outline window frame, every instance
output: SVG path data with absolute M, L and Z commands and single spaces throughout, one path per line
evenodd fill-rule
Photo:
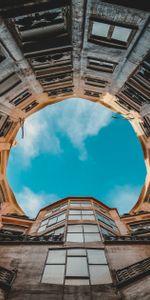
M 88 224 L 69 224 L 67 225 L 66 238 L 66 242 L 69 243 L 91 243 L 100 242 L 101 244 L 102 240 L 103 236 L 102 236 L 100 228 L 98 224 L 90 224 L 86 223 Z M 70 236 L 74 237 L 72 236 L 76 234 L 80 234 L 78 235 L 82 237 L 82 241 L 69 241 L 68 239 L 68 235 L 72 235 Z M 99 236 L 99 240 L 95 239 L 95 241 L 87 241 L 87 237 L 86 239 L 87 234 L 89 236 L 95 235 Z M 90 225 L 97 228 L 98 231 L 87 231 L 86 226 L 86 225 Z M 70 226 L 74 226 L 74 227 L 76 230 L 77 231 L 73 230 L 75 231 L 70 231 L 69 228 Z M 78 230 L 79 227 L 76 226 L 80 226 L 80 229 Z
M 89 32 L 88 41 L 96 44 L 103 45 L 111 47 L 115 47 L 123 49 L 127 49 L 129 45 L 133 39 L 137 31 L 138 27 L 138 26 L 132 24 L 128 24 L 123 22 L 118 22 L 106 19 L 98 16 L 93 15 L 90 17 Z M 126 42 L 117 40 L 112 38 L 114 30 L 115 30 L 115 26 L 121 27 L 127 29 L 131 29 L 131 33 L 130 33 L 128 38 Z M 93 26 L 94 22 L 100 23 L 104 23 L 110 26 L 108 32 L 107 37 L 105 37 L 94 35 L 92 33 Z
M 86 284 L 87 286 L 96 285 L 94 284 L 99 285 L 104 284 L 106 283 L 95 283 L 91 284 L 92 273 L 90 273 L 90 266 L 94 267 L 95 266 L 107 266 L 107 267 L 111 282 L 108 283 L 108 281 L 106 284 L 112 284 L 113 280 L 113 279 L 110 268 L 109 268 L 107 256 L 104 248 L 94 248 L 86 247 L 88 248 L 78 247 L 79 248 L 71 247 L 68 247 L 64 248 L 49 248 L 47 253 L 40 282 L 43 284 L 44 283 L 45 283 L 43 280 L 45 269 L 49 266 L 53 265 L 54 266 L 64 266 L 64 275 L 61 285 L 63 286 L 68 285 L 72 285 L 70 284 L 65 284 L 66 281 L 77 280 L 78 282 L 78 280 L 82 282 L 82 280 L 86 280 L 90 283 Z M 78 258 L 84 258 L 84 260 L 86 263 L 87 272 L 87 276 L 86 277 L 84 273 L 83 276 L 70 274 L 72 275 L 68 276 L 70 275 L 67 275 L 67 266 L 68 258 L 72 258 L 73 261 L 73 257 Z M 55 262 L 57 263 L 50 262 L 52 263 L 48 263 L 48 259 L 50 254 L 50 251 L 61 251 L 61 250 L 65 251 L 65 257 L 64 262 L 59 263 Z M 95 261 L 90 263 L 89 260 L 89 255 L 88 251 L 90 250 L 95 251 L 103 251 L 104 261 L 99 262 Z M 69 250 L 75 250 L 73 251 L 80 250 L 81 250 L 81 253 L 79 253 L 69 254 Z M 55 283 L 47 282 L 46 283 L 51 284 L 57 284 L 59 283 Z M 82 253 L 82 250 L 86 251 L 84 252 L 86 253 Z M 79 285 L 83 285 L 81 284 L 76 284 Z M 57 254 L 56 257 L 58 254 L 57 252 Z M 103 276 L 102 279 L 103 281 Z
M 103 59 L 93 57 L 89 56 L 87 58 L 87 68 L 89 69 L 98 71 L 108 73 L 113 73 L 118 63 L 111 61 L 110 61 Z M 112 67 L 108 66 L 106 66 L 107 64 L 110 65 L 108 64 L 112 65 Z M 92 62 L 93 60 L 93 64 Z

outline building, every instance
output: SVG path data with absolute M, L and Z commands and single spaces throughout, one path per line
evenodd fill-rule
M 0 285 L 2 297 L 0 299 L 9 299 L 13 300 L 56 299 L 80 299 L 95 300 L 100 298 L 105 300 L 130 299 L 142 299 L 147 300 L 150 292 L 150 255 L 150 211 L 140 211 L 137 213 L 126 214 L 120 217 L 116 208 L 110 208 L 94 198 L 70 197 L 58 201 L 40 210 L 35 220 L 30 220 L 25 216 L 20 216 L 13 214 L 2 215 L 0 235 Z
M 148 280 L 149 264 L 148 239 L 150 203 L 150 109 L 149 105 L 150 89 L 150 54 L 149 50 L 150 30 L 150 5 L 147 0 L 139 2 L 134 0 L 54 0 L 0 0 L 0 193 L 1 243 L 0 282 L 2 299 L 12 284 L 12 290 L 8 295 L 8 299 L 65 299 L 134 299 L 149 299 Z M 79 97 L 99 103 L 121 114 L 130 121 L 142 146 L 147 172 L 145 183 L 139 198 L 130 213 L 124 216 L 119 216 L 116 210 L 107 207 L 92 198 L 86 199 L 76 199 L 70 198 L 59 201 L 59 205 L 66 203 L 66 207 L 72 211 L 68 201 L 82 202 L 79 206 L 75 205 L 73 210 L 81 210 L 76 220 L 59 217 L 49 222 L 60 219 L 61 227 L 65 225 L 65 231 L 61 233 L 62 228 L 56 228 L 53 235 L 46 234 L 47 226 L 45 218 L 45 212 L 55 208 L 56 204 L 41 210 L 36 220 L 31 220 L 25 217 L 14 196 L 6 177 L 6 169 L 10 150 L 16 143 L 15 138 L 19 128 L 23 126 L 26 117 L 48 105 L 52 105 L 71 97 Z M 71 251 L 72 246 L 79 249 L 73 256 L 65 252 L 65 259 L 71 261 L 74 256 L 76 261 L 85 264 L 88 271 L 81 279 L 85 286 L 77 286 L 77 277 L 66 273 L 68 267 L 66 263 L 58 263 L 60 270 L 59 274 L 65 274 L 59 286 L 53 282 L 45 283 L 40 280 L 50 280 L 46 273 L 48 269 L 52 267 L 45 255 L 50 255 L 53 247 L 58 251 Z M 99 272 L 106 270 L 106 282 L 98 282 L 94 286 L 94 267 Z M 98 264 L 90 263 L 90 252 L 91 248 L 98 251 L 96 255 L 101 258 L 103 263 Z M 78 226 L 82 231 L 68 232 L 66 238 L 66 231 L 69 226 Z M 84 210 L 93 211 L 84 218 Z M 68 235 L 70 239 L 75 237 L 80 240 L 72 241 L 68 240 Z M 89 207 L 81 204 L 89 201 Z M 85 232 L 90 228 L 95 232 Z M 57 269 L 53 264 L 53 273 Z M 80 252 L 83 247 L 87 251 Z M 100 217 L 96 216 L 99 209 Z M 85 242 L 80 241 L 84 236 Z M 79 260 L 77 253 L 81 253 Z M 98 240 L 89 241 L 90 238 Z M 42 225 L 39 229 L 40 221 Z

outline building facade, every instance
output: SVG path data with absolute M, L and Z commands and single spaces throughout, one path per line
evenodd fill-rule
M 130 121 L 142 146 L 147 172 L 145 183 L 138 200 L 133 211 L 146 209 L 150 194 L 150 112 L 149 103 L 150 91 L 149 87 L 150 79 L 150 54 L 149 50 L 150 30 L 150 6 L 147 0 L 138 3 L 134 0 L 130 1 L 120 0 L 73 0 L 58 0 L 54 1 L 48 0 L 17 0 L 13 1 L 7 0 L 0 0 L 0 7 L 0 202 L 5 213 L 22 213 L 12 192 L 6 176 L 6 169 L 11 147 L 16 146 L 16 135 L 20 127 L 24 128 L 24 122 L 27 117 L 46 106 L 51 105 L 69 98 L 81 98 L 90 100 L 103 105 L 121 114 Z
M 1 224 L 0 237 L 0 285 L 2 297 L 0 299 L 23 300 L 74 299 L 84 299 L 91 300 L 102 299 L 106 300 L 129 299 L 140 299 L 148 300 L 150 291 L 150 210 L 119 216 L 117 209 L 110 208 L 94 198 L 70 197 L 58 201 L 40 210 L 35 220 L 31 220 L 24 216 L 20 216 L 12 214 L 3 215 Z
M 150 6 L 149 1 L 119 0 L 16 0 L 0 0 L 0 209 L 0 246 L 0 299 L 27 300 L 53 300 L 58 299 L 67 300 L 84 299 L 88 300 L 149 299 L 149 282 L 150 260 L 149 256 L 150 198 L 150 69 Z M 130 212 L 120 217 L 116 209 L 111 209 L 93 198 L 66 198 L 41 210 L 35 220 L 31 220 L 24 215 L 16 200 L 7 180 L 6 171 L 10 150 L 16 143 L 16 135 L 19 129 L 24 127 L 24 121 L 28 116 L 45 107 L 72 97 L 87 99 L 103 105 L 121 114 L 130 121 L 142 146 L 147 173 L 145 183 L 139 198 Z

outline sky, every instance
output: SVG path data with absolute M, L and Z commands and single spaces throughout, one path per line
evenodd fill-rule
M 111 207 L 117 207 L 121 215 L 122 214 L 129 211 L 137 201 L 139 195 L 145 180 L 146 172 L 141 146 L 131 125 L 127 120 L 117 119 L 113 119 L 113 112 L 99 104 L 83 99 L 70 99 L 51 105 L 27 118 L 24 125 L 24 139 L 21 138 L 20 130 L 16 138 L 17 142 L 17 146 L 11 149 L 7 170 L 7 175 L 9 183 L 14 193 L 19 204 L 27 215 L 33 219 L 38 213 L 39 209 L 65 197 L 73 196 L 94 197 Z

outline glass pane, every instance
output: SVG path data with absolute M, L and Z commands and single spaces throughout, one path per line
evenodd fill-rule
M 71 207 L 72 206 L 80 207 L 80 203 L 76 203 L 78 202 L 74 203 L 70 203 Z
M 67 255 L 70 256 L 86 256 L 86 250 L 84 249 L 70 249 L 67 251 Z
M 47 261 L 47 264 L 54 264 L 65 263 L 66 250 L 49 250 Z
M 109 219 L 110 224 L 114 227 L 117 227 L 116 223 L 111 219 Z
M 59 222 L 65 219 L 65 214 L 62 214 L 58 216 L 57 222 Z
M 57 221 L 57 217 L 53 217 L 55 218 L 51 218 L 48 223 L 48 226 L 55 224 Z
M 97 22 L 93 22 L 92 31 L 92 35 L 94 35 L 102 37 L 107 37 L 110 25 L 103 23 Z
M 93 215 L 82 215 L 82 219 L 85 220 L 95 220 L 95 216 Z
M 52 213 L 52 211 L 48 212 L 45 214 L 45 217 L 47 217 L 51 215 Z
M 112 283 L 112 281 L 109 270 L 107 265 L 90 265 L 89 268 L 90 272 L 91 284 L 105 284 Z
M 81 214 L 81 210 L 71 210 L 70 209 L 69 214 L 73 215 L 71 214 L 78 214 L 76 215 Z
M 45 231 L 46 227 L 46 225 L 43 226 L 38 229 L 38 233 L 39 232 Z
M 81 202 L 81 205 L 84 206 L 91 206 L 91 202 Z
M 89 264 L 107 264 L 107 263 L 105 255 L 104 250 L 89 249 L 87 250 L 88 254 L 88 258 Z
M 79 276 L 84 276 L 82 277 L 88 276 L 87 260 L 86 257 L 69 257 L 68 256 L 67 261 L 66 276 L 74 276 L 72 277 Z
M 108 212 L 103 208 L 95 204 L 94 203 L 95 208 L 100 210 L 101 211 L 106 214 L 108 214 Z
M 81 220 L 81 215 L 69 215 L 68 219 L 71 220 Z
M 67 242 L 83 242 L 83 234 L 81 233 L 68 233 L 67 236 Z
M 43 284 L 44 283 L 59 284 L 63 284 L 64 279 L 64 275 L 65 267 L 64 265 L 46 265 L 44 271 L 42 279 Z
M 108 225 L 109 226 L 111 226 L 109 219 L 105 218 L 103 215 L 97 214 L 97 216 L 98 220 Z
M 85 240 L 85 242 L 90 242 L 101 241 L 100 234 L 98 233 L 86 233 L 84 234 Z
M 60 208 L 60 206 L 57 207 L 52 209 L 52 212 L 58 211 Z
M 50 236 L 56 233 L 55 232 L 53 229 L 52 231 L 50 231 L 45 234 L 46 236 Z
M 105 236 L 115 236 L 113 233 L 103 228 L 101 228 L 102 234 Z
M 68 232 L 82 232 L 82 225 L 68 225 Z
M 97 225 L 93 225 L 87 224 L 88 225 L 83 225 L 84 231 L 85 232 L 99 232 L 99 229 Z
M 79 285 L 77 286 L 85 285 L 89 285 L 89 280 L 87 279 L 66 279 L 65 281 L 65 285 Z
M 82 210 L 82 214 L 93 214 L 93 210 Z
M 118 40 L 120 41 L 127 42 L 128 39 L 132 30 L 131 29 L 117 26 L 115 26 L 112 36 L 112 39 Z
M 64 225 L 63 227 L 56 229 L 55 232 L 56 236 L 58 234 L 60 234 L 64 233 Z
M 59 208 L 63 209 L 67 207 L 68 205 L 69 204 L 65 204 L 63 205 Z
M 48 225 L 47 224 L 49 220 L 50 219 L 45 219 L 47 220 L 42 221 L 40 225 L 40 227 L 44 225 Z

